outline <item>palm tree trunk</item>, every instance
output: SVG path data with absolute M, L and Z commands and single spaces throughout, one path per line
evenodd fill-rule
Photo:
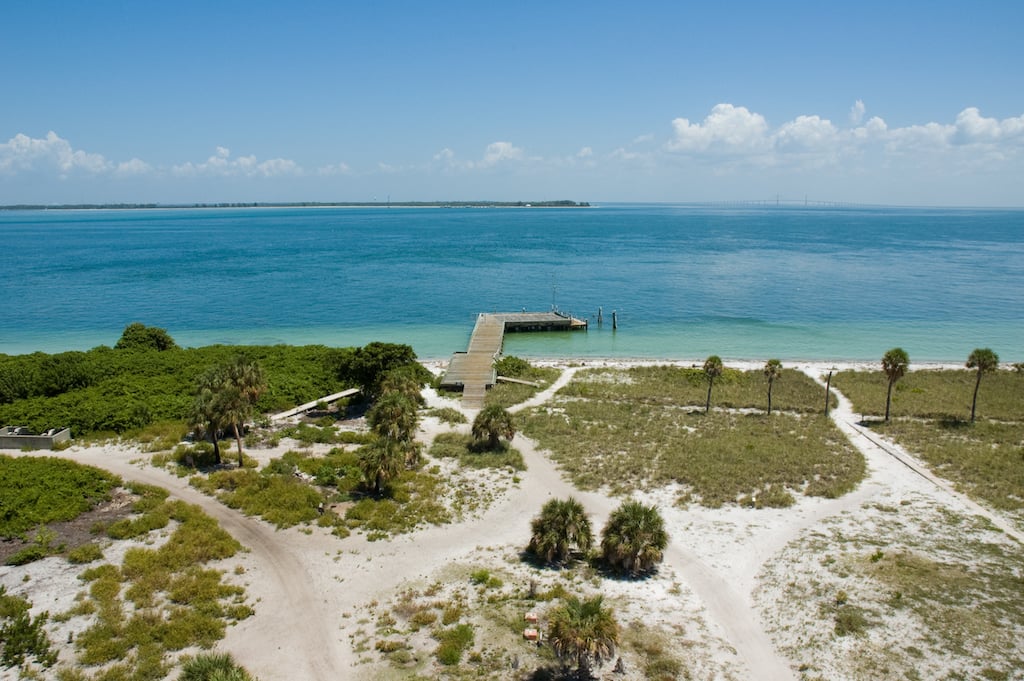
M 241 468 L 244 466 L 243 458 L 242 442 L 237 422 L 232 424 L 238 448 L 238 467 Z
M 713 383 L 713 379 L 709 379 L 709 384 L 706 401 L 706 406 L 705 413 L 708 413 L 710 408 L 710 402 L 712 391 Z
M 888 385 L 886 402 L 885 417 L 885 421 L 888 422 L 890 417 L 891 391 L 892 392 L 894 381 L 890 380 Z
M 975 420 L 976 402 L 981 380 L 982 374 L 981 369 L 977 373 L 976 383 L 973 394 L 970 420 L 972 424 Z
M 772 409 L 772 388 L 773 386 L 772 382 L 769 382 L 768 387 L 768 407 L 767 412 L 770 416 Z
M 215 465 L 221 465 L 221 458 L 217 434 L 217 430 L 214 428 L 210 428 L 210 440 L 213 445 L 214 451 Z

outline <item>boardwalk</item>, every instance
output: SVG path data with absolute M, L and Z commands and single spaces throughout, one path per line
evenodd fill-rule
M 483 407 L 486 390 L 496 382 L 496 373 L 493 366 L 494 361 L 501 351 L 505 331 L 544 331 L 585 329 L 588 322 L 555 312 L 541 313 L 525 313 L 479 314 L 466 352 L 457 352 L 453 355 L 448 368 L 440 383 L 443 388 L 463 390 L 463 405 L 468 408 L 479 409 Z

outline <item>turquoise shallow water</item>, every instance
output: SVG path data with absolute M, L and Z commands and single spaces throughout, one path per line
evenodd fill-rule
M 662 205 L 615 205 L 578 209 L 319 208 L 0 212 L 0 234 L 6 255 L 0 277 L 0 352 L 56 351 L 114 344 L 126 323 L 137 321 L 166 328 L 180 344 L 237 343 L 320 343 L 339 346 L 382 340 L 411 343 L 422 358 L 442 358 L 465 346 L 477 312 L 560 309 L 592 320 L 587 333 L 509 335 L 505 352 L 534 357 L 598 357 L 699 358 L 714 353 L 730 358 L 877 360 L 887 348 L 900 344 L 917 361 L 962 361 L 975 346 L 990 346 L 1006 361 L 1021 361 L 1024 332 L 1024 211 L 905 209 L 732 208 Z M 596 327 L 597 308 L 604 308 L 606 324 Z M 610 329 L 611 310 L 618 312 L 619 330 Z

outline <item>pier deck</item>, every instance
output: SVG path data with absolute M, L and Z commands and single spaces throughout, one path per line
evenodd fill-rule
M 482 409 L 487 389 L 495 384 L 497 379 L 493 363 L 502 350 L 504 332 L 568 330 L 586 329 L 588 322 L 555 312 L 524 313 L 479 313 L 467 351 L 454 353 L 440 384 L 443 388 L 463 390 L 463 406 L 473 409 Z

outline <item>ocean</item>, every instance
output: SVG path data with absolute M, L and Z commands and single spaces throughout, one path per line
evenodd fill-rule
M 730 206 L 613 204 L 581 208 L 293 208 L 0 211 L 3 266 L 0 270 L 0 353 L 54 352 L 114 344 L 130 321 L 166 328 L 180 345 L 311 343 L 350 347 L 376 340 L 410 343 L 422 359 L 441 359 L 466 346 L 477 313 L 557 309 L 591 321 L 587 332 L 506 335 L 505 353 L 534 358 L 576 357 L 701 359 L 713 353 L 728 359 L 878 360 L 889 347 L 902 346 L 913 361 L 964 361 L 974 347 L 992 347 L 1004 361 L 1024 361 L 1024 211 L 743 205 Z

